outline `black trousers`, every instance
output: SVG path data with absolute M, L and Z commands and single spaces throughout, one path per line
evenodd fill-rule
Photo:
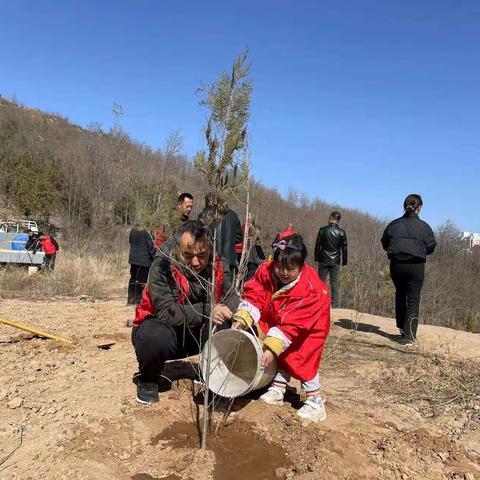
M 415 339 L 417 333 L 421 291 L 423 285 L 425 272 L 425 264 L 421 263 L 413 264 L 397 263 L 391 262 L 390 267 L 391 277 L 396 289 L 395 296 L 396 324 L 398 328 L 403 330 L 405 336 L 409 339 Z
M 134 346 L 142 382 L 156 382 L 163 369 L 165 362 L 169 360 L 184 358 L 193 355 L 199 354 L 208 338 L 208 322 L 204 323 L 203 326 L 195 329 L 189 329 L 186 327 L 175 328 L 155 317 L 151 317 L 144 320 L 139 327 L 132 328 L 132 342 Z M 226 323 L 216 329 L 229 328 L 230 325 Z
M 130 279 L 128 289 L 128 297 L 127 304 L 139 304 L 141 300 L 143 290 L 148 279 L 149 267 L 141 266 L 132 264 L 130 268 Z
M 52 254 L 46 254 L 44 260 L 44 265 L 45 269 L 49 271 L 53 271 L 55 266 L 56 254 L 56 253 Z
M 337 308 L 340 306 L 339 297 L 339 285 L 340 269 L 340 265 L 336 264 L 332 265 L 323 265 L 319 264 L 318 273 L 321 279 L 327 284 L 327 278 L 329 275 L 330 283 L 330 291 L 332 300 L 331 304 L 333 308 Z

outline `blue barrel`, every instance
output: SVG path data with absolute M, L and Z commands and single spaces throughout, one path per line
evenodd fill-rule
M 25 250 L 25 245 L 28 240 L 28 234 L 21 233 L 13 238 L 11 245 L 12 250 Z

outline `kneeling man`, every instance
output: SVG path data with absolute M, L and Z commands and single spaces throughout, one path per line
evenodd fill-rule
M 158 402 L 159 396 L 158 382 L 166 360 L 182 358 L 199 353 L 208 336 L 208 321 L 210 313 L 210 303 L 209 286 L 211 280 L 212 252 L 207 230 L 200 221 L 186 221 L 178 229 L 172 246 L 157 254 L 150 269 L 148 281 L 143 293 L 141 302 L 136 309 L 136 315 L 133 323 L 132 338 L 139 366 L 139 375 L 137 379 L 137 401 L 146 404 Z M 217 303 L 214 307 L 214 321 L 218 328 L 230 326 L 230 319 L 238 304 L 239 300 L 227 276 L 223 277 L 222 260 L 218 257 L 215 262 L 215 296 Z

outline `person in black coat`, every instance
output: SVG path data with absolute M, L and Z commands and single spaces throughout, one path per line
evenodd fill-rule
M 219 209 L 221 220 L 217 226 L 217 235 L 216 240 L 217 252 L 221 257 L 225 274 L 233 285 L 235 275 L 238 270 L 235 245 L 243 240 L 242 226 L 239 218 L 236 212 L 228 207 L 226 203 L 220 202 Z M 205 208 L 198 216 L 198 220 L 209 227 L 211 238 L 213 235 L 214 193 L 208 193 L 205 197 Z
M 31 230 L 27 230 L 28 235 L 28 239 L 25 245 L 25 250 L 29 251 L 33 251 L 35 254 L 40 248 L 39 241 L 41 236 L 44 234 L 40 232 L 35 232 Z
M 314 253 L 314 258 L 318 265 L 318 273 L 321 279 L 326 283 L 328 277 L 330 277 L 330 286 L 332 302 L 332 308 L 337 308 L 340 306 L 339 297 L 339 286 L 340 266 L 347 267 L 347 238 L 345 230 L 339 227 L 341 216 L 340 212 L 335 211 L 330 214 L 328 221 L 328 225 L 320 228 L 317 236 Z
M 421 291 L 424 281 L 426 257 L 434 252 L 436 245 L 434 234 L 430 226 L 418 217 L 423 204 L 422 198 L 416 194 L 409 194 L 403 204 L 405 212 L 403 216 L 391 222 L 386 228 L 381 239 L 382 245 L 390 260 L 390 269 L 391 277 L 396 289 L 395 298 L 396 324 L 400 331 L 403 341 L 407 345 L 411 345 L 416 339 L 418 324 Z
M 130 246 L 129 257 L 130 271 L 131 275 L 128 290 L 128 304 L 139 304 L 140 302 L 143 289 L 147 281 L 149 270 L 156 253 L 156 249 L 151 234 L 147 229 L 136 226 L 130 230 L 129 241 Z

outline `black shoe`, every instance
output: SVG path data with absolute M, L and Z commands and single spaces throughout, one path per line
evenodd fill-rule
M 137 386 L 137 394 L 136 398 L 137 402 L 144 404 L 150 404 L 155 403 L 159 401 L 159 389 L 157 383 L 148 382 L 144 382 L 138 381 Z
M 149 380 L 153 380 L 153 381 L 158 387 L 158 392 L 164 392 L 170 390 L 172 387 L 172 381 L 163 375 L 158 375 L 151 377 L 150 375 Z M 135 372 L 132 378 L 133 383 L 138 386 L 142 381 L 142 376 L 140 372 Z M 151 383 L 149 382 L 142 382 L 145 383 Z
M 408 337 L 404 334 L 399 343 L 402 345 L 407 346 L 414 346 L 416 342 L 416 339 L 413 339 Z

